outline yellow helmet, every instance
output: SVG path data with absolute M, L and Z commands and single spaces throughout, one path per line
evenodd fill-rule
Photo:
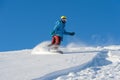
M 61 19 L 67 19 L 67 17 L 65 16 L 61 16 Z

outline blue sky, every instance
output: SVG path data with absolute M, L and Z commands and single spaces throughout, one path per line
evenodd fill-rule
M 120 31 L 120 0 L 0 0 L 0 51 L 27 49 L 32 48 L 38 44 L 43 41 L 50 40 L 51 40 L 50 32 L 51 32 L 54 26 L 56 21 L 59 20 L 61 15 L 66 15 L 67 17 L 67 21 L 66 30 L 69 31 L 73 31 L 77 34 L 73 37 L 67 36 L 64 37 L 64 42 L 63 40 L 62 45 L 69 44 L 67 43 L 79 41 L 89 45 L 101 45 L 116 44 L 120 44 L 120 35 L 119 37 Z

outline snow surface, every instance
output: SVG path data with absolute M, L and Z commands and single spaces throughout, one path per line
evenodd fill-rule
M 65 54 L 52 53 L 48 52 L 48 48 L 46 47 L 49 43 L 49 41 L 47 41 L 37 45 L 36 47 L 32 49 L 28 49 L 16 51 L 14 51 L 0 52 L 0 80 L 120 80 L 120 45 L 102 46 L 92 47 L 94 46 L 80 46 L 78 43 L 77 45 L 73 43 L 72 43 L 65 47 L 60 47 L 60 48 L 64 53 Z

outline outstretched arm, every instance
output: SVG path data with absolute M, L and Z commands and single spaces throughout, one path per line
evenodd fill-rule
M 67 35 L 71 35 L 71 36 L 75 35 L 75 32 L 68 32 L 65 30 L 64 29 L 64 34 Z

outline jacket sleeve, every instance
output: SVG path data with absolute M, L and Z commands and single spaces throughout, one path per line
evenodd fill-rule
M 72 32 L 67 32 L 64 28 L 64 34 L 66 35 L 70 35 L 71 33 Z
M 61 22 L 57 21 L 55 26 L 53 30 L 54 31 L 55 31 L 59 28 L 60 24 L 60 23 Z
M 60 23 L 61 22 L 57 21 L 53 30 L 51 33 L 51 36 L 54 36 L 60 25 Z

